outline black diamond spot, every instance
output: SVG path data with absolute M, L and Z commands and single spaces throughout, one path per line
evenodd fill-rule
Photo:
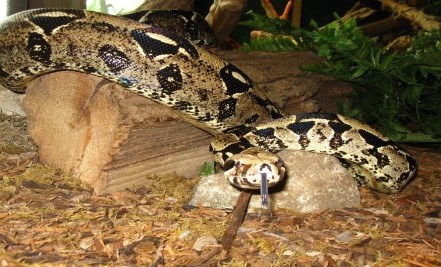
M 48 42 L 46 41 L 42 35 L 34 32 L 29 33 L 27 48 L 30 58 L 34 60 L 42 63 L 46 65 L 52 64 L 51 63 L 51 59 L 50 61 L 52 51 L 50 46 Z
M 100 48 L 98 52 L 99 56 L 105 63 L 109 68 L 111 71 L 115 72 L 119 72 L 122 70 L 127 68 L 131 63 L 130 59 L 121 51 L 116 47 L 115 46 L 106 44 Z
M 162 90 L 165 94 L 170 95 L 174 92 L 179 90 L 182 89 L 182 85 L 183 81 L 181 73 L 178 65 L 174 64 L 172 64 L 160 69 L 157 73 L 157 78 L 159 83 L 160 83 Z

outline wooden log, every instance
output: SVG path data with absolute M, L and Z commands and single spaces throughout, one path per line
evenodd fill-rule
M 30 133 L 38 147 L 41 161 L 62 170 L 71 170 L 83 181 L 92 186 L 97 194 L 124 190 L 126 188 L 138 187 L 144 183 L 147 175 L 175 172 L 186 177 L 197 175 L 202 163 L 212 160 L 208 149 L 211 135 L 185 122 L 172 110 L 128 91 L 116 84 L 95 76 L 74 72 L 59 72 L 42 76 L 30 83 L 24 103 L 28 117 Z
M 215 0 L 210 7 L 209 12 L 205 18 L 208 23 L 211 27 L 216 37 L 220 43 L 223 43 L 228 36 L 235 27 L 243 14 L 245 9 L 247 5 L 248 0 Z
M 403 18 L 399 17 L 390 17 L 360 26 L 360 28 L 365 35 L 372 37 L 380 35 L 398 30 L 400 30 L 407 27 L 411 27 L 409 21 Z
M 392 10 L 396 14 L 405 18 L 409 20 L 413 23 L 418 24 L 422 28 L 427 31 L 440 28 L 441 24 L 435 16 L 430 15 L 426 14 L 419 10 L 409 6 L 405 4 L 400 3 L 394 0 L 379 0 L 382 4 L 384 6 Z

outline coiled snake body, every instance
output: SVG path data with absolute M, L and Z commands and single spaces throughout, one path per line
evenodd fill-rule
M 333 155 L 348 162 L 358 182 L 381 192 L 398 192 L 413 177 L 417 165 L 410 155 L 392 143 L 389 139 L 370 127 L 337 114 L 306 114 L 294 116 L 286 116 L 268 100 L 264 93 L 238 68 L 214 55 L 185 38 L 164 29 L 129 19 L 133 18 L 140 19 L 145 18 L 142 13 L 121 17 L 80 10 L 54 9 L 41 9 L 22 12 L 12 16 L 0 24 L 0 82 L 11 90 L 24 92 L 24 84 L 39 75 L 60 70 L 74 70 L 104 77 L 120 84 L 138 94 L 180 111 L 189 122 L 216 135 L 211 147 L 218 162 L 224 165 L 228 180 L 236 186 L 247 188 L 259 188 L 263 171 L 270 187 L 284 177 L 283 162 L 273 152 L 284 149 L 305 150 Z

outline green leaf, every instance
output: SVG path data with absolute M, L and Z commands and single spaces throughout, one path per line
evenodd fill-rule
M 331 51 L 332 51 L 330 46 L 328 44 L 324 44 L 320 46 L 319 46 L 317 50 L 317 53 L 319 56 L 327 58 L 328 57 L 331 55 Z
M 357 69 L 356 70 L 353 74 L 352 72 L 351 79 L 355 79 L 360 77 L 369 69 L 362 67 L 361 67 Z
M 212 160 L 212 162 L 206 162 L 201 166 L 200 175 L 201 176 L 207 176 L 211 175 L 215 173 L 215 164 Z

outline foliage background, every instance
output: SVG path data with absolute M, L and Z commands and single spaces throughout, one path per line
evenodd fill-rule
M 336 78 L 350 82 L 353 86 L 354 92 L 351 98 L 339 104 L 339 112 L 345 115 L 363 121 L 376 127 L 394 141 L 403 142 L 441 142 L 441 33 L 439 29 L 429 32 L 421 31 L 414 39 L 412 44 L 408 49 L 400 51 L 392 51 L 375 43 L 372 39 L 364 36 L 354 20 L 344 22 L 339 20 L 320 28 L 313 21 L 311 24 L 314 30 L 295 29 L 290 26 L 289 22 L 277 19 L 271 19 L 253 12 L 249 12 L 251 19 L 243 22 L 244 25 L 278 35 L 279 37 L 254 40 L 243 45 L 243 50 L 259 50 L 280 51 L 304 49 L 312 50 L 324 59 L 322 63 L 308 65 L 301 68 L 306 71 L 329 75 Z

